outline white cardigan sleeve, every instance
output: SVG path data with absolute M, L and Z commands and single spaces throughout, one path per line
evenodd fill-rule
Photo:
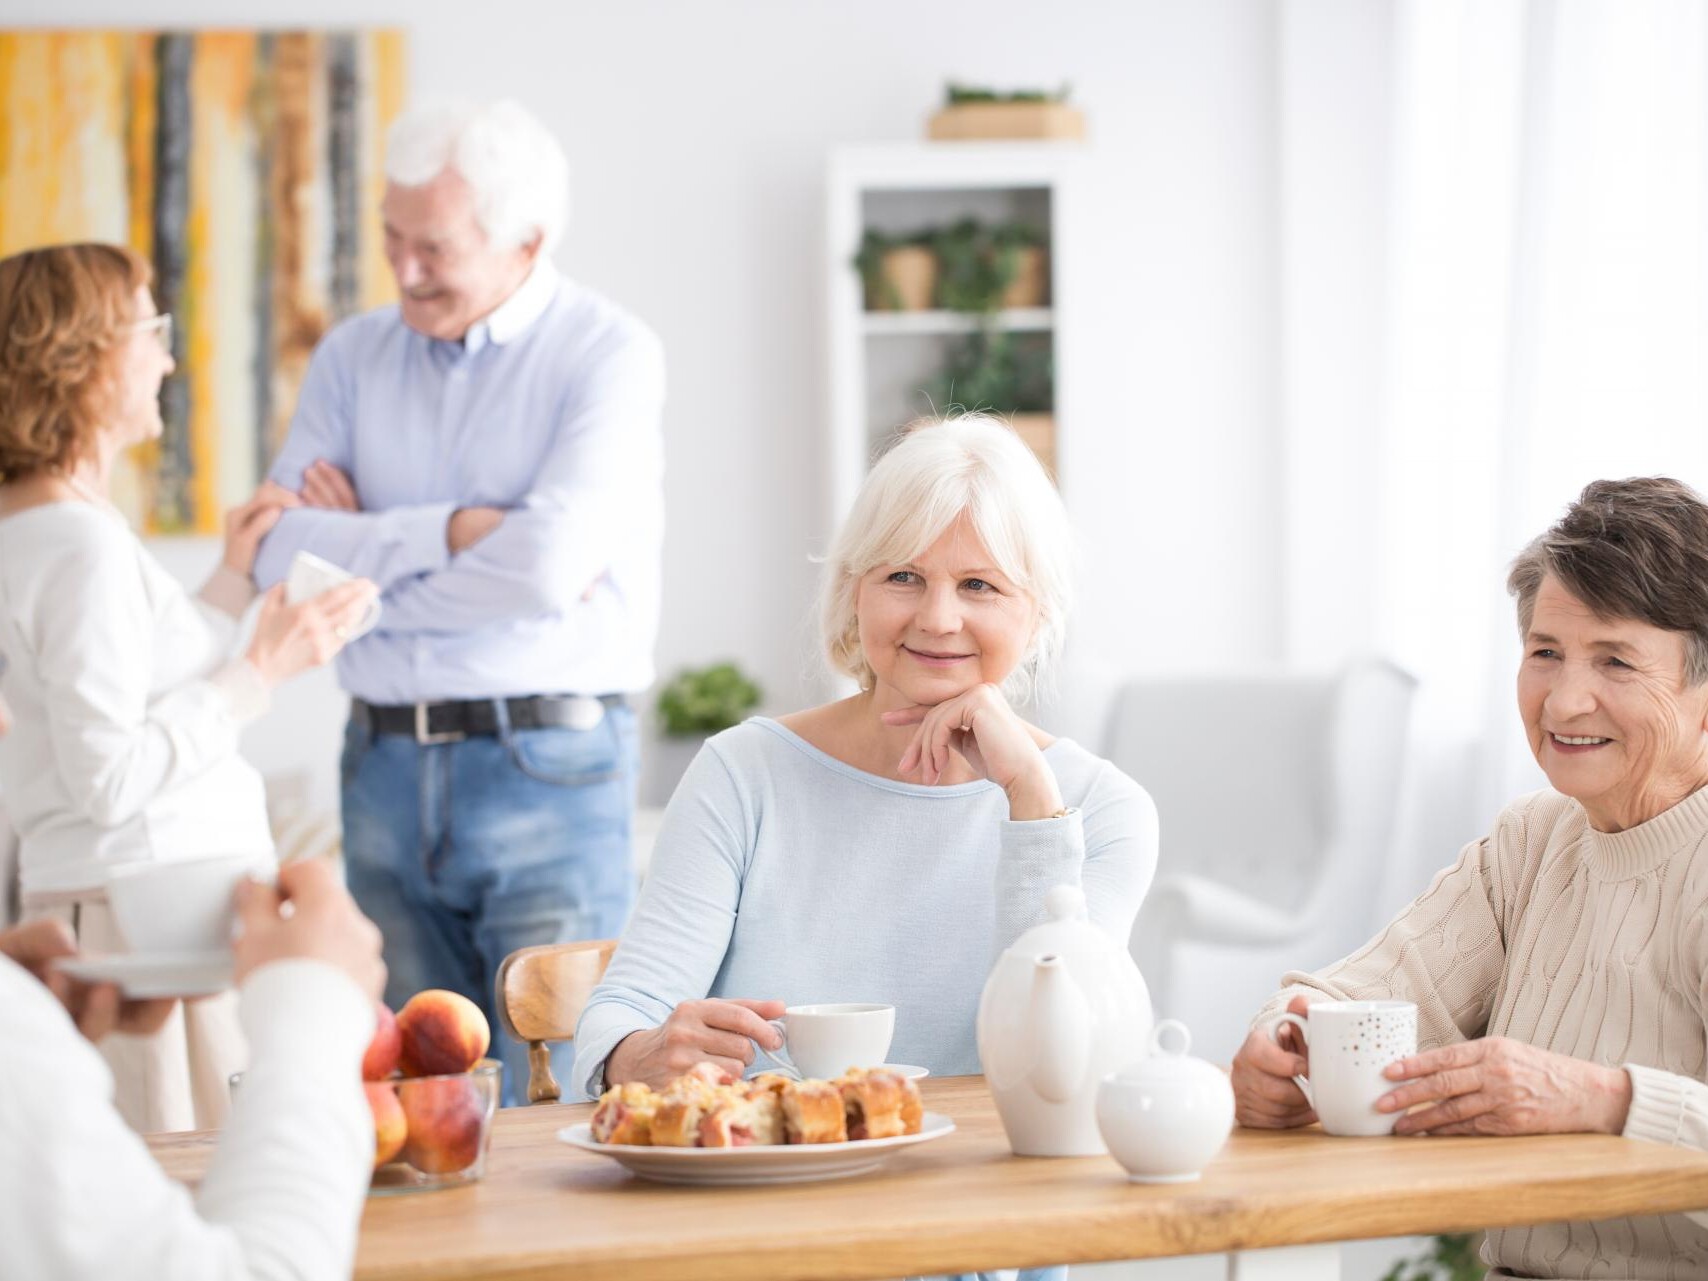
M 99 528 L 58 552 L 55 566 L 35 579 L 37 590 L 21 622 L 38 662 L 55 763 L 79 813 L 97 825 L 111 827 L 132 819 L 160 793 L 236 752 L 241 723 L 267 706 L 267 692 L 258 673 L 245 661 L 230 662 L 207 678 L 189 681 L 151 702 L 149 696 L 154 659 L 155 620 L 137 559 L 143 552 L 131 534 L 115 525 L 111 530 Z
M 8 961 L 0 960 L 0 1169 L 0 1276 L 123 1281 L 167 1277 L 180 1281 L 330 1281 L 349 1277 L 373 1151 L 373 1130 L 359 1079 L 359 1059 L 372 1028 L 372 1005 L 349 979 L 321 961 L 278 961 L 255 972 L 242 988 L 241 1012 L 255 1058 L 198 1197 L 166 1175 L 112 1106 L 110 1072 L 43 987 Z

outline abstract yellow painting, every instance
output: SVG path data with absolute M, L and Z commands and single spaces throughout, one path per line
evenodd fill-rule
M 332 322 L 396 297 L 382 251 L 378 214 L 384 130 L 402 107 L 405 39 L 401 31 L 125 32 L 32 30 L 0 33 L 0 255 L 55 242 L 102 240 L 128 244 L 153 262 L 158 306 L 176 315 L 176 370 L 161 392 L 165 435 L 135 454 L 114 487 L 140 528 L 155 533 L 217 533 L 223 510 L 248 496 L 286 430 L 311 349 Z

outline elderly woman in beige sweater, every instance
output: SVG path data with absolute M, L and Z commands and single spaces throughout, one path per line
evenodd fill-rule
M 1708 575 L 1708 504 L 1676 480 L 1651 478 L 1591 483 L 1561 521 L 1520 553 L 1509 574 L 1524 650 L 1517 684 L 1519 709 L 1533 751 L 1552 787 L 1516 802 L 1372 942 L 1316 974 L 1289 973 L 1232 1064 L 1238 1119 L 1246 1126 L 1284 1129 L 1316 1119 L 1292 1078 L 1306 1061 L 1270 1038 L 1267 1025 L 1284 1006 L 1301 1013 L 1312 999 L 1408 998 L 1418 1005 L 1420 1052 L 1387 1069 L 1394 1086 L 1377 1107 L 1402 1114 L 1395 1132 L 1422 1135 L 1599 1132 L 1708 1150 Z M 1484 1255 L 1497 1277 L 1708 1278 L 1708 1216 L 1689 1215 L 1490 1231 Z

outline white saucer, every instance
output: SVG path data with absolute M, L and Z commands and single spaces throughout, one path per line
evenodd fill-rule
M 892 1063 L 887 1063 L 879 1066 L 884 1070 L 898 1074 L 907 1079 L 912 1080 L 922 1079 L 930 1075 L 929 1069 L 922 1066 Z
M 115 982 L 125 996 L 141 999 L 205 996 L 232 986 L 234 961 L 230 952 L 163 952 L 159 953 L 67 957 L 54 961 L 57 968 L 75 978 L 92 983 Z

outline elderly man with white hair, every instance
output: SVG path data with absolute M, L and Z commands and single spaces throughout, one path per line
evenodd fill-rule
M 296 554 L 306 551 L 382 586 L 379 626 L 344 649 L 337 670 L 353 701 L 341 765 L 345 850 L 351 891 L 384 933 L 390 1004 L 431 986 L 463 992 L 491 1014 L 495 968 L 517 947 L 618 934 L 631 906 L 636 724 L 625 697 L 652 682 L 662 534 L 663 351 L 655 335 L 635 317 L 556 271 L 548 258 L 568 215 L 567 163 L 555 139 L 518 103 L 424 105 L 401 116 L 387 138 L 384 238 L 401 301 L 338 324 L 315 350 L 288 437 L 269 479 L 303 498 L 266 539 L 254 571 L 263 586 L 286 577 Z M 524 1047 L 504 1044 L 508 1094 L 524 1073 Z

